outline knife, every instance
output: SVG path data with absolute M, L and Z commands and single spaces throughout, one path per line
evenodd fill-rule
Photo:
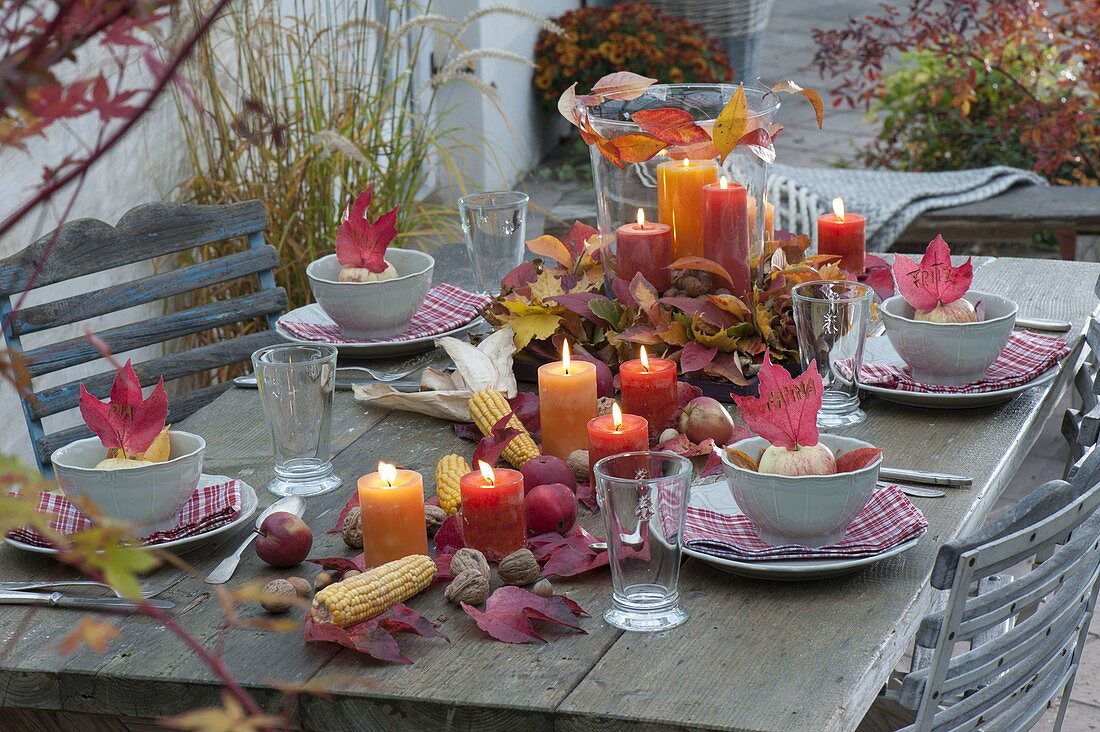
M 10 604 L 17 605 L 22 604 L 78 608 L 101 609 L 122 612 L 132 612 L 141 608 L 140 604 L 128 599 L 109 597 L 93 597 L 71 596 L 60 592 L 46 593 L 19 591 L 0 592 L 0 604 Z M 159 609 L 172 609 L 176 603 L 162 600 L 148 599 L 143 602 Z
M 351 390 L 353 385 L 382 384 L 393 387 L 401 391 L 420 391 L 420 382 L 416 380 L 400 380 L 384 382 L 376 381 L 368 378 L 364 379 L 344 378 L 336 377 L 335 382 L 335 390 Z M 244 375 L 233 378 L 233 383 L 237 388 L 257 388 L 257 378 L 253 375 Z
M 1070 330 L 1072 326 L 1071 322 L 1058 320 L 1037 318 L 1017 318 L 1015 322 L 1015 327 L 1054 332 L 1065 332 Z
M 883 480 L 926 485 L 958 487 L 970 487 L 973 483 L 973 479 L 969 477 L 960 475 L 893 468 L 881 467 L 879 471 L 879 478 Z

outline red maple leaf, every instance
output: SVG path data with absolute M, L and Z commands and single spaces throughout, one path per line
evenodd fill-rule
M 731 395 L 736 403 L 745 422 L 752 430 L 772 444 L 794 451 L 798 446 L 808 447 L 818 444 L 819 434 L 816 419 L 822 403 L 823 386 L 821 377 L 817 370 L 816 361 L 811 361 L 802 374 L 795 379 L 781 366 L 773 364 L 768 350 L 758 373 L 759 397 L 746 397 Z
M 139 108 L 125 103 L 137 94 L 137 90 L 122 91 L 112 94 L 105 77 L 101 75 L 96 79 L 92 88 L 91 95 L 86 104 L 87 111 L 97 111 L 101 121 L 105 122 L 117 119 L 129 119 L 139 112 Z
M 385 253 L 387 248 L 397 234 L 396 223 L 398 207 L 395 207 L 372 222 L 368 219 L 368 209 L 372 201 L 372 189 L 368 187 L 345 212 L 336 237 L 336 256 L 341 265 L 359 268 L 365 268 L 376 273 L 386 270 Z
M 112 385 L 109 402 L 100 401 L 81 384 L 80 391 L 80 412 L 86 424 L 100 439 L 106 449 L 121 449 L 124 457 L 132 457 L 146 451 L 164 427 L 167 416 L 167 397 L 162 377 L 147 399 L 143 399 L 140 383 L 130 361 L 117 374 Z
M 541 597 L 520 587 L 504 586 L 494 591 L 487 600 L 484 612 L 466 603 L 462 603 L 463 610 L 474 619 L 477 626 L 495 639 L 509 643 L 545 643 L 546 639 L 536 631 L 532 621 L 537 621 L 585 633 L 577 621 L 578 617 L 588 616 L 580 606 L 562 596 Z

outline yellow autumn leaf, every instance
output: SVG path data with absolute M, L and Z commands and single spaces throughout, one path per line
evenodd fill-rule
M 205 732 L 259 732 L 266 729 L 281 728 L 285 722 L 282 718 L 271 715 L 250 715 L 240 702 L 227 691 L 222 693 L 222 706 L 201 708 L 182 714 L 161 719 L 160 723 L 167 727 L 184 730 L 201 730 Z
M 764 306 L 758 304 L 756 308 L 755 317 L 757 327 L 764 341 L 770 341 L 772 337 L 773 331 L 771 323 L 771 312 Z
M 517 350 L 523 349 L 533 340 L 539 340 L 548 338 L 556 332 L 562 320 L 561 316 L 543 312 L 539 314 L 530 314 L 517 317 L 508 321 L 514 332 L 513 342 Z
M 566 246 L 556 237 L 545 234 L 537 238 L 526 242 L 527 248 L 536 255 L 549 258 L 569 269 L 573 269 L 573 258 Z
M 74 630 L 60 641 L 59 648 L 62 655 L 67 657 L 79 649 L 81 645 L 86 645 L 96 653 L 103 653 L 110 642 L 119 636 L 120 632 L 116 625 L 108 622 L 97 621 L 90 616 L 84 616 Z
M 515 299 L 498 301 L 512 315 L 518 317 L 536 315 L 553 315 L 559 312 L 557 304 L 549 304 L 531 303 L 524 300 Z
M 741 84 L 722 110 L 714 124 L 713 137 L 714 144 L 719 153 L 720 161 L 724 161 L 744 134 L 747 126 L 747 103 L 743 84 Z

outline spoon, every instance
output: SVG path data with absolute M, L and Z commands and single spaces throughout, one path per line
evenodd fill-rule
M 237 567 L 244 551 L 255 538 L 264 521 L 270 515 L 277 512 L 287 512 L 299 517 L 303 515 L 305 508 L 305 501 L 300 496 L 287 496 L 278 500 L 261 513 L 255 523 L 255 530 L 244 540 L 233 554 L 227 557 L 204 579 L 207 584 L 223 584 L 231 578 Z

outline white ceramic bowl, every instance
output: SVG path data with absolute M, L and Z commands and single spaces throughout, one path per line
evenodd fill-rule
M 96 469 L 94 465 L 106 458 L 106 450 L 97 437 L 78 440 L 53 452 L 51 459 L 58 482 L 68 497 L 86 497 L 106 515 L 135 524 L 142 533 L 171 528 L 176 524 L 179 511 L 198 485 L 201 475 L 205 442 L 201 436 L 173 430 L 169 434 L 171 459 L 145 466 L 116 469 Z
M 338 278 L 341 267 L 334 253 L 309 263 L 306 271 L 315 300 L 340 328 L 341 336 L 356 340 L 386 339 L 406 332 L 410 320 L 424 300 L 431 284 L 435 260 L 430 255 L 416 250 L 389 248 L 385 258 L 397 269 L 398 276 L 392 279 L 373 282 L 340 282 Z
M 972 291 L 963 296 L 973 304 L 984 303 L 986 319 L 973 323 L 935 323 L 913 320 L 914 309 L 899 295 L 890 298 L 883 303 L 880 310 L 888 338 L 896 351 L 911 369 L 913 379 L 920 383 L 942 385 L 962 385 L 980 380 L 989 366 L 1003 350 L 1013 330 L 1018 307 L 1015 302 L 997 295 Z
M 721 455 L 727 482 L 737 505 L 756 525 L 761 540 L 775 546 L 792 544 L 813 547 L 835 544 L 844 538 L 847 527 L 866 504 L 876 486 L 881 456 L 870 465 L 858 471 L 831 475 L 792 477 L 760 473 L 733 465 L 723 449 Z M 851 438 L 822 434 L 819 440 L 832 450 L 836 457 L 857 448 L 874 447 L 868 443 Z M 729 446 L 755 457 L 770 444 L 763 437 L 751 437 Z

